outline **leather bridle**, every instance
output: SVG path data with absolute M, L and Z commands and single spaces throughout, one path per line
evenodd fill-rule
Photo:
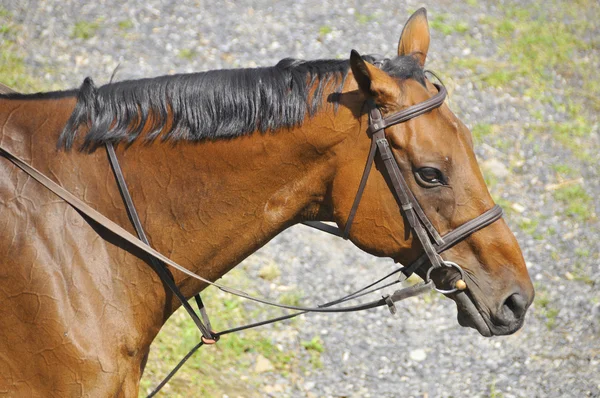
M 390 182 L 392 191 L 398 203 L 400 210 L 424 249 L 424 254 L 411 264 L 397 269 L 380 279 L 344 297 L 316 307 L 305 307 L 286 305 L 251 296 L 242 291 L 224 286 L 206 279 L 172 261 L 151 247 L 146 237 L 132 200 L 112 144 L 106 144 L 109 159 L 130 218 L 135 228 L 139 239 L 92 208 L 5 148 L 0 147 L 0 154 L 64 200 L 81 213 L 144 252 L 151 258 L 151 265 L 163 282 L 182 303 L 202 334 L 201 340 L 149 396 L 155 395 L 195 351 L 204 344 L 213 344 L 223 335 L 295 317 L 308 312 L 351 312 L 386 306 L 395 314 L 395 302 L 423 293 L 435 287 L 430 278 L 431 270 L 447 267 L 456 269 L 464 282 L 464 274 L 460 265 L 441 259 L 440 254 L 477 231 L 487 226 L 502 217 L 502 209 L 497 205 L 445 235 L 441 236 L 427 217 L 405 181 L 385 136 L 385 128 L 411 119 L 440 107 L 443 103 L 447 94 L 445 87 L 440 84 L 433 84 L 439 92 L 427 100 L 384 117 L 372 99 L 366 102 L 369 107 L 369 124 L 367 132 L 371 137 L 371 144 L 367 162 L 350 213 L 343 230 L 321 222 L 309 221 L 304 224 L 347 239 L 364 191 L 373 164 L 377 154 L 385 166 L 382 171 Z M 200 312 L 201 320 L 176 285 L 167 265 L 221 290 L 256 302 L 298 311 L 284 316 L 230 329 L 217 333 L 212 330 L 200 295 L 195 296 Z M 399 280 L 380 286 L 380 282 L 400 272 L 407 277 L 426 264 L 430 264 L 430 268 L 425 271 L 425 283 L 404 288 L 376 300 L 355 306 L 337 307 L 333 306 L 365 295 L 400 282 Z M 466 288 L 464 283 L 449 290 L 435 289 L 445 294 Z
M 371 145 L 369 155 L 357 193 L 343 231 L 340 229 L 318 221 L 309 221 L 305 224 L 337 236 L 347 239 L 377 153 L 385 166 L 383 171 L 391 185 L 391 189 L 402 213 L 424 249 L 424 254 L 408 266 L 402 268 L 401 272 L 408 277 L 425 264 L 430 263 L 430 267 L 425 273 L 425 282 L 429 281 L 432 270 L 444 267 L 456 269 L 460 273 L 461 278 L 454 288 L 446 290 L 436 288 L 440 293 L 449 294 L 466 288 L 464 281 L 464 272 L 460 266 L 453 262 L 443 260 L 439 255 L 475 232 L 487 226 L 502 217 L 503 212 L 500 206 L 495 205 L 487 211 L 450 232 L 442 237 L 435 228 L 422 209 L 403 176 L 395 159 L 385 134 L 385 129 L 394 125 L 404 122 L 440 107 L 446 99 L 447 92 L 443 84 L 432 83 L 438 92 L 429 99 L 400 111 L 384 117 L 374 101 L 370 99 L 367 103 L 369 107 L 369 125 L 366 132 L 371 136 Z

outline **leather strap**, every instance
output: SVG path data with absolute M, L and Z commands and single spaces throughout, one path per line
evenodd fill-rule
M 377 140 L 382 139 L 386 141 L 384 134 L 378 135 L 385 128 L 408 120 L 425 113 L 442 105 L 447 95 L 445 86 L 433 83 L 439 92 L 429 99 L 421 103 L 409 107 L 399 112 L 384 118 L 374 102 L 369 100 L 370 109 L 368 133 L 372 136 L 372 142 L 369 154 L 357 192 L 343 232 L 339 228 L 317 221 L 312 221 L 302 222 L 306 225 L 343 238 L 348 239 L 349 233 L 366 185 L 377 150 Z M 430 235 L 438 245 L 443 244 L 443 240 L 424 213 L 410 189 L 405 189 L 406 194 L 409 198 L 408 202 L 416 204 L 415 211 Z
M 444 86 L 436 83 L 432 84 L 437 88 L 438 93 L 426 100 L 418 104 L 409 107 L 398 112 L 383 118 L 375 123 L 371 123 L 367 131 L 369 135 L 371 135 L 378 131 L 382 130 L 393 125 L 404 122 L 438 107 L 442 105 L 447 95 L 447 92 Z
M 371 134 L 371 147 L 366 165 L 358 188 L 357 193 L 343 232 L 338 228 L 319 222 L 311 221 L 304 224 L 347 239 L 354 218 L 364 191 L 376 153 L 378 153 L 385 166 L 384 170 L 400 208 L 423 248 L 424 254 L 407 267 L 402 268 L 402 272 L 408 277 L 420 267 L 428 263 L 435 268 L 440 267 L 442 260 L 439 254 L 466 238 L 476 231 L 488 225 L 502 217 L 502 209 L 496 205 L 492 208 L 442 237 L 425 214 L 406 182 L 394 157 L 384 133 L 384 129 L 428 112 L 442 105 L 447 95 L 447 91 L 443 85 L 434 83 L 438 93 L 421 103 L 409 107 L 387 117 L 383 116 L 373 100 L 368 100 L 369 109 L 369 127 L 367 131 Z
M 175 283 L 173 275 L 165 265 L 155 257 L 150 255 L 149 257 L 152 267 L 165 285 L 171 290 L 181 303 L 192 319 L 202 334 L 205 343 L 211 344 L 216 342 L 215 336 L 213 336 L 207 314 L 203 303 L 199 294 L 195 296 L 198 307 L 204 322 L 200 319 L 185 297 Z M 108 158 L 116 180 L 130 220 L 134 227 L 139 238 L 145 245 L 150 246 L 149 241 L 140 220 L 117 157 L 113 145 L 107 142 L 106 147 Z
M 439 254 L 449 249 L 475 232 L 486 227 L 499 219 L 503 217 L 503 210 L 499 205 L 495 205 L 476 218 L 469 221 L 443 236 L 444 240 L 444 244 L 435 246 L 435 251 Z M 428 262 L 428 256 L 424 253 L 416 260 L 408 266 L 401 270 L 407 277 L 411 275 L 420 267 L 424 265 Z
M 372 141 L 369 154 L 357 192 L 354 202 L 345 225 L 343 236 L 344 239 L 348 239 L 350 230 L 365 188 L 375 157 L 377 151 L 377 147 L 376 143 L 373 139 Z
M 433 285 L 433 281 L 403 289 L 395 293 L 391 296 L 385 296 L 381 299 L 389 308 L 393 315 L 396 313 L 394 302 L 406 299 L 429 291 Z M 307 313 L 303 311 L 294 313 L 246 325 L 225 330 L 216 334 L 219 338 L 224 335 L 274 323 L 294 318 L 298 316 Z M 204 341 L 200 341 L 191 349 L 146 398 L 154 397 L 170 380 L 177 372 L 198 349 L 204 345 Z M 326 307 L 338 302 L 336 301 L 322 305 Z

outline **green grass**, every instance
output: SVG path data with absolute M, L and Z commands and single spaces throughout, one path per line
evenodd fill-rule
M 280 298 L 280 302 L 283 304 L 293 306 L 298 306 L 301 304 L 301 300 L 303 296 L 302 292 L 298 291 L 292 291 L 284 293 L 283 293 Z
M 255 394 L 249 396 L 260 396 L 257 389 L 260 383 L 260 377 L 248 379 L 246 374 L 252 374 L 256 357 L 261 354 L 273 364 L 275 372 L 283 375 L 294 374 L 301 371 L 300 360 L 302 350 L 308 351 L 310 356 L 308 360 L 313 366 L 319 363 L 319 357 L 313 353 L 319 353 L 319 340 L 310 341 L 307 345 L 298 346 L 295 352 L 281 351 L 271 339 L 273 332 L 256 329 L 223 336 L 214 346 L 204 346 L 190 359 L 167 386 L 162 396 L 188 396 L 192 391 L 199 396 L 220 397 L 224 394 L 231 396 L 248 396 L 249 391 L 256 390 Z M 140 396 L 145 396 L 171 369 L 200 339 L 199 332 L 185 311 L 181 309 L 173 314 L 152 345 L 150 358 L 141 382 Z M 218 331 L 276 315 L 261 307 L 259 316 L 246 308 L 247 302 L 213 288 L 208 288 L 203 294 L 214 329 Z M 251 292 L 252 283 L 241 269 L 235 269 L 226 275 L 227 284 Z
M 362 25 L 366 25 L 375 20 L 376 18 L 375 14 L 364 14 L 357 12 L 355 14 L 355 18 L 358 23 Z
M 573 267 L 570 273 L 570 279 L 576 281 L 581 282 L 590 286 L 594 286 L 595 282 L 591 275 L 591 270 L 585 266 L 582 260 L 586 259 L 590 254 L 589 250 L 585 249 L 578 249 L 574 250 L 577 258 Z
M 556 322 L 557 317 L 561 311 L 557 308 L 548 308 L 546 311 L 546 325 L 549 330 L 551 330 L 555 328 Z
M 91 38 L 95 36 L 100 26 L 98 22 L 83 21 L 79 21 L 74 24 L 72 31 L 71 37 L 86 40 Z
M 553 196 L 557 201 L 562 202 L 565 207 L 564 211 L 566 216 L 571 217 L 579 221 L 583 221 L 591 219 L 594 213 L 592 199 L 582 186 L 578 184 L 578 185 L 565 186 L 558 189 L 553 192 Z
M 332 32 L 332 28 L 330 26 L 326 25 L 319 27 L 319 34 L 320 36 L 324 36 Z
M 592 132 L 592 128 L 589 122 L 583 118 L 579 118 L 568 122 L 556 123 L 550 123 L 548 126 L 550 131 L 555 139 L 565 147 L 570 149 L 575 156 L 580 159 L 586 161 L 592 161 L 597 154 L 595 153 L 591 153 L 588 143 Z
M 471 132 L 475 143 L 478 144 L 484 141 L 484 138 L 490 136 L 494 133 L 494 126 L 490 124 L 484 123 L 477 123 L 471 128 Z
M 538 284 L 535 284 L 536 295 L 534 301 L 535 306 L 544 320 L 547 327 L 550 330 L 554 329 L 556 325 L 556 321 L 560 311 L 557 307 L 554 306 L 547 291 L 546 291 L 544 287 Z
M 281 272 L 277 264 L 273 263 L 268 263 L 261 267 L 258 274 L 259 277 L 268 281 L 273 281 L 277 279 L 281 274 Z
M 518 223 L 519 226 L 524 233 L 534 236 L 535 235 L 539 224 L 539 220 L 534 220 L 527 218 L 522 218 Z
M 478 26 L 484 36 L 492 38 L 496 46 L 496 52 L 488 58 L 477 56 L 477 50 L 470 55 L 453 59 L 449 67 L 458 71 L 471 70 L 468 80 L 480 89 L 499 88 L 513 96 L 518 102 L 516 106 L 525 108 L 536 122 L 522 126 L 525 136 L 525 143 L 533 149 L 534 154 L 541 154 L 545 149 L 544 141 L 555 147 L 566 150 L 563 156 L 553 167 L 558 182 L 579 177 L 582 167 L 596 167 L 600 148 L 592 136 L 597 129 L 600 110 L 600 81 L 591 77 L 597 75 L 597 66 L 600 61 L 600 40 L 595 32 L 595 15 L 600 17 L 600 2 L 589 0 L 580 0 L 575 8 L 569 0 L 551 0 L 524 5 L 514 2 L 505 3 L 497 8 L 503 15 L 481 17 Z M 563 187 L 552 194 L 561 205 L 558 215 L 569 221 L 588 222 L 595 219 L 593 201 L 581 186 Z M 475 145 L 484 142 L 512 156 L 513 141 L 506 139 L 504 134 L 495 134 L 506 128 L 486 123 L 479 123 L 472 128 Z M 516 220 L 520 228 L 538 240 L 552 232 L 540 233 L 536 223 Z M 431 25 L 450 34 L 450 17 L 442 15 Z M 541 111 L 540 103 L 545 108 L 551 107 L 551 112 Z M 472 49 L 479 45 L 471 42 L 465 37 Z M 503 189 L 498 183 L 494 189 Z
M 312 366 L 316 369 L 322 368 L 321 354 L 324 350 L 323 344 L 321 340 L 318 336 L 316 336 L 309 341 L 303 341 L 302 346 L 309 352 L 310 356 L 310 362 Z
M 180 49 L 178 53 L 178 57 L 186 60 L 190 60 L 196 57 L 197 54 L 195 50 L 191 49 Z
M 469 28 L 468 24 L 462 21 L 450 21 L 451 17 L 449 14 L 441 13 L 437 13 L 429 22 L 430 27 L 440 32 L 445 35 L 449 35 L 455 33 L 463 34 L 467 32 Z
M 558 163 L 551 166 L 554 171 L 558 174 L 565 177 L 573 177 L 577 175 L 578 174 L 576 170 L 571 166 L 567 164 L 562 163 Z
M 317 336 L 314 337 L 314 338 L 309 341 L 303 341 L 302 344 L 303 347 L 308 350 L 313 350 L 322 353 L 324 350 L 321 339 Z
M 594 0 L 581 1 L 581 8 L 573 7 L 572 2 L 564 0 L 552 0 L 529 5 L 525 7 L 513 2 L 498 8 L 504 14 L 499 17 L 491 17 L 487 16 L 480 18 L 479 27 L 486 36 L 495 38 L 498 45 L 498 52 L 493 59 L 478 59 L 474 57 L 460 58 L 453 61 L 455 67 L 471 69 L 483 84 L 496 87 L 505 87 L 510 85 L 523 91 L 524 95 L 546 102 L 552 101 L 555 91 L 554 82 L 556 76 L 577 81 L 585 80 L 586 84 L 578 88 L 569 88 L 574 100 L 581 104 L 592 105 L 591 110 L 600 111 L 600 83 L 595 79 L 586 79 L 595 74 L 594 57 L 582 56 L 582 53 L 596 54 L 600 43 L 599 39 L 593 40 L 594 18 L 587 18 L 577 13 L 575 9 L 586 10 L 586 15 L 600 15 L 600 4 Z M 432 27 L 447 33 L 453 30 L 447 21 L 448 17 L 443 14 L 432 20 Z M 572 15 L 571 21 L 563 16 Z
M 123 20 L 118 23 L 118 27 L 122 30 L 129 30 L 133 28 L 134 26 L 133 22 L 131 20 L 127 19 L 125 20 Z
M 5 84 L 14 89 L 21 92 L 42 91 L 40 90 L 49 89 L 49 85 L 36 78 L 31 77 L 31 72 L 26 66 L 24 59 L 24 53 L 22 47 L 16 42 L 23 27 L 13 22 L 12 14 L 0 6 L 0 82 Z
M 489 398 L 503 398 L 504 396 L 501 392 L 496 389 L 496 377 L 494 376 L 492 381 L 489 387 Z

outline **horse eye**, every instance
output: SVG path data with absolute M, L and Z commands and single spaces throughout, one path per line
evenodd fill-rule
M 421 186 L 428 188 L 446 184 L 445 178 L 441 171 L 435 168 L 429 167 L 424 167 L 419 169 L 415 172 L 416 180 Z

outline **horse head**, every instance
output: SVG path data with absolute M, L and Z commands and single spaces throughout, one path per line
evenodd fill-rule
M 494 203 L 477 163 L 470 131 L 451 111 L 445 104 L 410 120 L 387 127 L 384 131 L 395 160 L 410 190 L 441 237 L 494 207 Z M 484 336 L 512 334 L 522 326 L 525 314 L 534 297 L 534 291 L 518 242 L 503 219 L 499 219 L 472 234 L 443 253 L 442 260 L 460 264 L 468 289 L 447 294 L 457 304 L 459 324 L 477 329 Z M 437 93 L 437 88 L 426 78 L 423 70 L 430 41 L 426 12 L 423 8 L 411 16 L 400 36 L 397 58 L 382 61 L 376 67 L 353 51 L 350 62 L 355 83 L 353 95 L 360 97 L 360 102 L 371 101 L 380 109 L 384 117 L 425 101 Z M 413 260 L 423 253 L 423 247 L 408 223 L 405 213 L 400 210 L 388 177 L 382 172 L 370 174 L 349 233 L 349 239 L 362 249 L 375 255 L 390 257 L 398 261 Z M 347 152 L 334 181 L 331 196 L 334 219 L 341 226 L 347 222 L 365 159 L 364 153 L 370 141 L 364 125 L 357 136 L 346 141 L 343 149 Z M 461 276 L 449 268 L 433 270 L 431 277 L 437 286 L 446 286 L 455 282 Z M 416 273 L 426 278 L 428 269 L 422 267 Z M 379 158 L 375 165 L 380 172 L 384 169 L 382 162 Z

